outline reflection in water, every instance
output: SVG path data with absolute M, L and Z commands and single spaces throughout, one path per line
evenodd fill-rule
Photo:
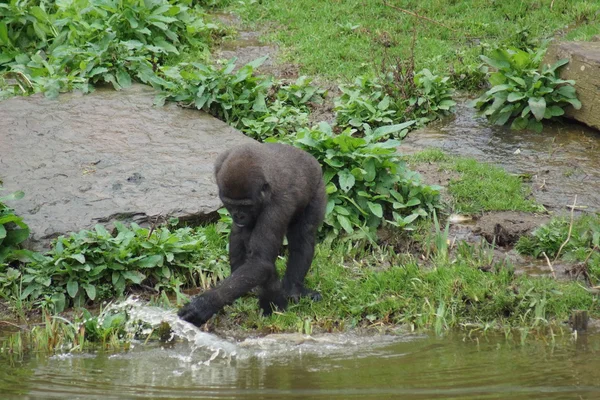
M 439 122 L 429 125 L 425 128 L 411 133 L 403 142 L 400 151 L 406 154 L 431 147 L 441 148 L 450 154 L 472 157 L 480 161 L 490 162 L 500 166 L 512 173 L 533 174 L 532 188 L 536 199 L 549 208 L 564 209 L 566 205 L 572 204 L 575 195 L 579 196 L 577 203 L 591 211 L 600 211 L 600 151 L 600 133 L 592 129 L 576 123 L 565 122 L 546 124 L 542 133 L 511 130 L 507 127 L 499 127 L 488 124 L 485 118 L 476 115 L 476 111 L 463 101 L 458 104 L 455 115 Z

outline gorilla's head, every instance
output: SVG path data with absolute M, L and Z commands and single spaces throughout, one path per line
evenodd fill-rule
M 270 187 L 261 168 L 256 164 L 247 159 L 230 160 L 218 173 L 217 178 L 219 189 L 219 196 L 225 207 L 232 217 L 234 223 L 240 228 L 248 227 L 252 228 L 263 209 L 265 204 L 270 200 Z

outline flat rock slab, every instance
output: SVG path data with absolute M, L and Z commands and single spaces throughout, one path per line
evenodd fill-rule
M 115 220 L 132 221 L 142 224 L 152 223 L 158 218 L 177 217 L 181 220 L 200 221 L 209 217 L 221 206 L 213 176 L 213 163 L 219 153 L 236 144 L 252 140 L 223 122 L 205 113 L 168 104 L 163 107 L 153 107 L 154 90 L 140 84 L 123 91 L 103 89 L 87 95 L 72 93 L 61 95 L 56 99 L 47 99 L 39 95 L 15 98 L 0 103 L 0 177 L 5 187 L 4 194 L 21 189 L 26 197 L 10 204 L 33 230 L 29 246 L 33 248 L 46 247 L 51 239 L 59 235 L 90 228 L 99 223 L 110 227 Z
M 565 115 L 596 129 L 600 130 L 600 42 L 560 42 L 550 46 L 544 59 L 544 63 L 552 64 L 560 59 L 566 58 L 570 60 L 568 64 L 561 68 L 560 75 L 562 79 L 572 79 L 576 81 L 575 86 L 578 97 L 582 104 L 581 110 L 576 110 L 571 107 L 567 107 Z

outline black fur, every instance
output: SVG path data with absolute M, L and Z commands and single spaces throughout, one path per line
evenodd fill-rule
M 215 163 L 215 174 L 219 190 L 219 196 L 234 220 L 229 240 L 229 254 L 232 274 L 215 288 L 196 297 L 179 311 L 179 317 L 198 326 L 203 324 L 226 305 L 259 286 L 259 303 L 264 315 L 272 314 L 273 308 L 286 309 L 288 298 L 296 302 L 303 296 L 308 296 L 315 300 L 320 300 L 320 293 L 305 288 L 304 280 L 312 262 L 317 229 L 323 220 L 327 201 L 321 168 L 317 160 L 309 154 L 292 146 L 280 144 L 248 144 L 231 149 L 220 155 Z M 275 269 L 275 263 L 285 235 L 288 239 L 289 254 L 287 267 L 282 284 Z

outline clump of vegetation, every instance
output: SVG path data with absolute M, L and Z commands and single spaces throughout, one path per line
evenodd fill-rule
M 162 104 L 166 100 L 178 101 L 185 105 L 203 110 L 229 123 L 249 136 L 262 141 L 268 138 L 290 135 L 298 129 L 307 125 L 308 121 L 309 103 L 321 103 L 326 91 L 310 84 L 311 80 L 302 76 L 293 83 L 275 82 L 271 77 L 257 76 L 253 73 L 267 58 L 263 57 L 246 64 L 234 72 L 236 59 L 230 59 L 222 68 L 196 63 L 183 63 L 175 67 L 164 68 L 164 73 L 171 81 L 165 86 L 166 90 L 157 97 L 157 103 Z
M 17 267 L 7 267 L 0 282 L 0 287 L 6 296 L 29 301 L 58 312 L 71 305 L 83 307 L 87 302 L 122 296 L 128 288 L 140 285 L 157 293 L 164 290 L 173 292 L 180 296 L 180 286 L 206 286 L 224 277 L 227 264 L 224 239 L 213 227 L 192 229 L 186 228 L 171 230 L 166 226 L 149 229 L 132 224 L 130 228 L 116 221 L 116 233 L 112 234 L 99 224 L 92 230 L 86 230 L 57 238 L 48 254 L 30 253 L 26 263 Z
M 558 69 L 568 63 L 568 59 L 559 60 L 551 66 L 545 65 L 538 71 L 539 66 L 545 53 L 545 48 L 535 51 L 525 51 L 514 48 L 498 49 L 491 52 L 489 56 L 481 56 L 482 60 L 496 71 L 489 75 L 489 82 L 492 87 L 477 99 L 473 101 L 473 105 L 489 118 L 490 122 L 501 126 L 512 120 L 511 129 L 521 130 L 527 128 L 541 133 L 543 119 L 550 119 L 563 115 L 565 106 L 570 105 L 577 109 L 581 108 L 581 104 L 576 96 L 573 80 L 563 80 L 558 77 Z
M 2 268 L 3 263 L 8 259 L 12 252 L 18 248 L 19 244 L 26 240 L 29 235 L 29 226 L 23 221 L 22 217 L 15 214 L 13 209 L 6 205 L 5 202 L 13 200 L 18 200 L 24 196 L 23 192 L 19 191 L 0 198 L 0 268 Z M 0 286 L 2 281 L 0 276 Z
M 192 0 L 151 0 L 142 2 L 134 0 L 92 2 L 88 1 L 13 0 L 0 4 L 0 75 L 14 80 L 14 85 L 8 85 L 6 79 L 0 90 L 0 98 L 22 93 L 43 92 L 52 98 L 61 92 L 79 89 L 85 92 L 93 90 L 92 84 L 104 82 L 110 83 L 117 89 L 130 86 L 133 78 L 145 83 L 161 86 L 165 82 L 154 73 L 157 67 L 186 48 L 192 48 L 197 52 L 206 51 L 212 35 L 219 31 L 216 25 L 205 22 L 202 10 L 192 5 Z
M 341 85 L 342 95 L 335 101 L 335 107 L 337 123 L 342 128 L 350 126 L 362 130 L 368 127 L 374 129 L 381 126 L 402 123 L 414 119 L 418 125 L 422 125 L 448 113 L 452 112 L 456 103 L 452 99 L 452 90 L 449 84 L 449 78 L 433 75 L 427 68 L 414 74 L 411 68 L 406 68 L 400 65 L 387 71 L 380 77 L 373 78 L 364 76 L 356 78 L 354 85 Z M 404 131 L 398 136 L 403 137 L 408 131 Z
M 396 151 L 401 142 L 391 139 L 382 139 L 398 130 L 404 129 L 405 125 L 396 125 L 380 127 L 374 131 L 367 130 L 363 137 L 354 137 L 355 129 L 348 128 L 339 134 L 334 134 L 330 125 L 322 123 L 315 129 L 306 129 L 299 131 L 292 143 L 313 155 L 322 165 L 329 200 L 325 222 L 333 231 L 336 236 L 343 231 L 349 234 L 356 233 L 361 238 L 368 237 L 385 221 L 393 225 L 409 229 L 412 222 L 421 217 L 425 217 L 438 205 L 439 195 L 439 187 L 422 185 L 417 174 L 408 170 Z
M 539 258 L 544 258 L 544 255 L 551 259 L 561 258 L 578 266 L 571 272 L 575 275 L 583 275 L 591 285 L 600 280 L 600 215 L 585 215 L 572 220 L 564 217 L 553 218 L 550 222 L 537 228 L 529 235 L 521 237 L 516 245 L 516 250 L 522 254 L 530 255 Z

